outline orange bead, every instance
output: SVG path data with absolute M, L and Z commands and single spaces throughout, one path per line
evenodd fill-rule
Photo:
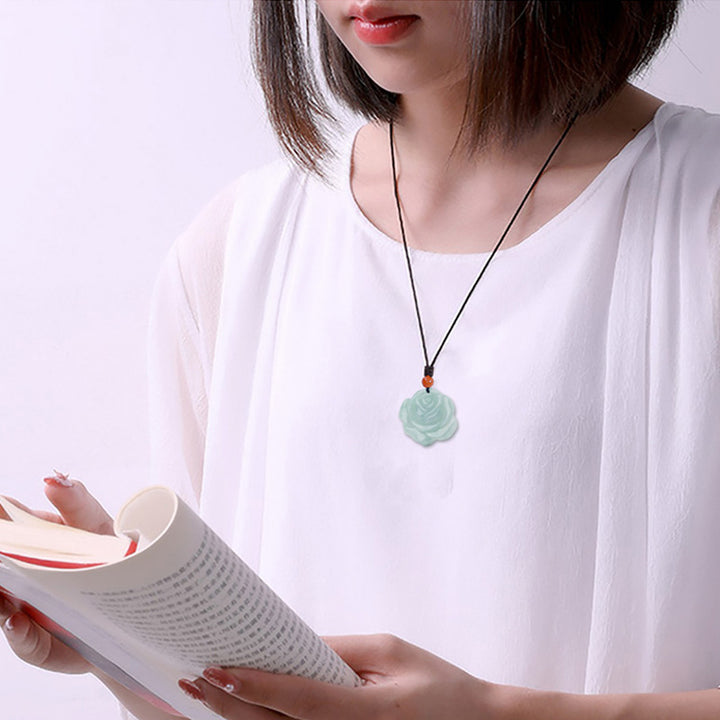
M 429 388 L 434 384 L 434 380 L 433 379 L 430 375 L 427 375 L 423 377 L 422 382 L 423 387 L 428 388 Z

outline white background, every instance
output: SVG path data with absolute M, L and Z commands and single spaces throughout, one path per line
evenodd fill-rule
M 0 491 L 42 506 L 42 477 L 56 467 L 84 480 L 113 512 L 136 489 L 148 484 L 145 415 L 144 347 L 147 309 L 154 276 L 169 245 L 209 198 L 240 173 L 277 155 L 251 74 L 247 51 L 248 0 L 0 0 L 0 441 Z M 662 98 L 720 112 L 720 0 L 688 2 L 677 35 L 640 84 Z M 71 720 L 114 717 L 114 704 L 90 678 L 55 676 L 21 665 L 0 642 L 0 714 L 9 720 Z

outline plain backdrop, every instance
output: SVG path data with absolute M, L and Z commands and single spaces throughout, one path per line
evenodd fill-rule
M 0 390 L 0 492 L 44 507 L 41 479 L 55 467 L 87 482 L 112 512 L 135 490 L 149 483 L 145 399 L 145 339 L 147 311 L 155 272 L 171 243 L 209 198 L 240 173 L 278 156 L 249 67 L 247 40 L 248 0 L 0 0 Z M 677 35 L 639 84 L 663 98 L 720 112 L 720 0 L 687 2 Z M 115 717 L 115 702 L 90 678 L 55 676 L 21 665 L 0 641 L 0 714 L 9 720 L 71 720 Z

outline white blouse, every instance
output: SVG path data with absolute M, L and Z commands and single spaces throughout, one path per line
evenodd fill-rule
M 667 103 L 576 200 L 524 242 L 497 254 L 436 365 L 436 386 L 456 403 L 459 428 L 453 439 L 424 448 L 406 437 L 397 415 L 402 401 L 417 391 L 424 366 L 402 247 L 373 226 L 354 203 L 348 183 L 349 156 L 334 189 L 279 162 L 247 174 L 215 199 L 176 244 L 159 277 L 153 317 L 150 368 L 157 479 L 198 497 L 204 517 L 321 634 L 387 632 L 399 635 L 490 681 L 578 692 L 677 690 L 712 687 L 720 680 L 720 117 Z M 412 259 L 430 351 L 437 345 L 486 256 L 437 254 L 415 250 Z

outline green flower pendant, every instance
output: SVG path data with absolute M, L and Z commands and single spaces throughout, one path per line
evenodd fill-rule
M 412 439 L 423 446 L 428 446 L 436 442 L 450 439 L 455 433 L 458 427 L 458 423 L 455 413 L 455 405 L 449 397 L 433 389 L 421 389 L 402 403 L 399 416 L 404 428 L 405 433 Z

